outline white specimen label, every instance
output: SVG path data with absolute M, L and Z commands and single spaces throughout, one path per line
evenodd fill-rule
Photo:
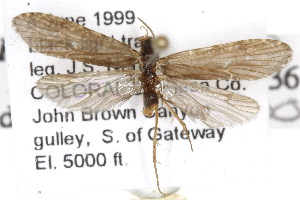
M 300 128 L 300 35 L 277 35 L 270 38 L 279 40 L 289 44 L 293 51 L 293 59 L 286 68 L 282 70 L 279 74 L 273 76 L 269 83 L 270 115 L 270 128 Z
M 7 74 L 6 58 L 5 53 L 4 38 L 3 23 L 2 14 L 0 17 L 0 130 L 3 129 L 7 129 L 11 128 L 11 117 L 9 101 L 8 85 Z M 0 9 L 2 10 L 2 4 Z
M 141 95 L 136 95 L 120 107 L 107 111 L 91 114 L 66 110 L 43 98 L 35 87 L 35 82 L 43 76 L 50 74 L 106 70 L 107 68 L 52 57 L 29 51 L 29 47 L 14 30 L 11 23 L 12 18 L 24 12 L 42 12 L 64 17 L 86 27 L 102 33 L 128 44 L 133 48 L 137 47 L 135 38 L 146 34 L 145 30 L 139 27 L 143 25 L 136 17 L 142 18 L 156 34 L 167 36 L 170 42 L 170 48 L 162 53 L 161 57 L 180 51 L 251 38 L 266 38 L 263 18 L 251 15 L 239 15 L 232 12 L 229 17 L 228 10 L 215 12 L 213 8 L 193 6 L 186 10 L 180 8 L 170 9 L 168 2 L 160 2 L 160 5 L 154 4 L 141 5 L 139 1 L 127 1 L 116 5 L 112 2 L 90 1 L 86 4 L 82 1 L 36 0 L 19 1 L 9 0 L 4 3 L 7 57 L 8 61 L 12 113 L 16 142 L 17 164 L 20 190 L 24 193 L 82 191 L 92 191 L 108 188 L 137 188 L 156 187 L 156 183 L 152 160 L 152 140 L 154 129 L 154 117 L 146 118 L 142 113 L 143 104 Z M 250 122 L 232 127 L 210 129 L 200 122 L 194 122 L 178 109 L 174 110 L 187 125 L 195 151 L 191 153 L 188 141 L 182 133 L 182 127 L 165 107 L 159 106 L 159 130 L 158 135 L 159 145 L 157 149 L 158 170 L 161 186 L 175 186 L 221 182 L 230 183 L 240 181 L 260 180 L 265 177 L 267 132 L 268 127 L 267 79 L 256 81 L 211 81 L 210 85 L 247 95 L 256 100 L 261 108 L 256 118 Z

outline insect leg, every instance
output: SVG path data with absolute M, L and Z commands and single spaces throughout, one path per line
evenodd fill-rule
M 155 172 L 157 184 L 157 188 L 160 193 L 164 195 L 167 195 L 163 193 L 160 188 L 159 181 L 157 166 L 156 163 L 157 165 L 156 155 L 157 139 L 158 122 L 158 108 L 156 108 L 155 111 L 155 130 L 153 138 L 153 161 Z
M 167 101 L 162 98 L 161 98 L 163 102 L 168 108 L 172 114 L 179 122 L 182 126 L 183 127 L 183 131 L 188 137 L 189 142 L 191 147 L 191 151 L 193 151 L 193 148 L 192 143 L 190 139 L 189 133 L 186 127 L 186 125 L 179 117 L 171 107 Z

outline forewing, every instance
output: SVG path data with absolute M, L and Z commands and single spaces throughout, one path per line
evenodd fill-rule
M 163 58 L 158 61 L 158 66 L 165 75 L 182 79 L 213 80 L 223 80 L 227 79 L 244 80 L 251 80 L 263 78 L 271 75 L 277 72 L 287 64 L 291 60 L 292 54 L 291 48 L 286 44 L 277 40 L 263 39 L 248 39 L 250 40 L 245 40 L 202 48 L 180 52 Z
M 186 113 L 191 119 L 198 119 L 205 123 L 208 126 L 213 128 L 233 125 L 238 123 L 241 124 L 244 122 L 248 121 L 256 116 L 259 110 L 259 106 L 256 101 L 248 97 L 231 92 L 209 87 L 196 83 L 184 80 L 173 79 L 165 76 L 160 76 L 161 82 L 160 92 L 163 98 Z
M 52 56 L 62 58 L 74 60 L 97 65 L 102 66 L 118 68 L 123 68 L 130 67 L 136 63 L 139 57 L 138 52 L 126 45 L 112 38 L 81 26 L 66 19 L 48 14 L 40 13 L 25 13 L 15 17 L 12 22 L 15 29 L 30 47 L 34 50 L 41 53 Z
M 73 110 L 81 110 L 87 112 L 96 112 L 113 108 L 117 104 L 125 101 L 135 94 L 141 93 L 142 89 L 140 81 L 139 82 L 140 72 L 133 70 L 116 70 L 116 71 L 80 73 L 70 75 L 62 74 L 50 75 L 42 77 L 37 83 L 37 87 L 42 94 L 47 98 L 58 104 L 59 106 Z

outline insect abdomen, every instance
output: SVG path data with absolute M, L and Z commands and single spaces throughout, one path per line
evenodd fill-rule
M 158 79 L 156 73 L 151 71 L 152 70 L 145 70 L 143 74 L 141 76 L 141 81 L 143 84 L 143 90 L 144 90 L 143 94 L 144 102 L 144 109 L 143 111 L 144 115 L 150 117 L 158 106 L 158 97 L 157 93 L 155 89 L 157 84 L 158 84 Z

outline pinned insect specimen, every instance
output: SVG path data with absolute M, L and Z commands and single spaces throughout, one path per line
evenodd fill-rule
M 114 68 L 121 68 L 125 69 L 102 72 L 86 72 L 69 75 L 58 74 L 46 76 L 37 81 L 37 87 L 43 95 L 65 108 L 76 110 L 87 110 L 94 112 L 110 109 L 138 93 L 143 93 L 144 105 L 143 113 L 146 117 L 155 114 L 155 130 L 153 142 L 153 160 L 158 190 L 163 193 L 160 188 L 157 168 L 156 154 L 158 118 L 158 109 L 159 99 L 166 106 L 183 127 L 183 131 L 189 138 L 189 134 L 185 123 L 180 119 L 170 105 L 176 106 L 193 119 L 198 119 L 210 127 L 219 127 L 242 123 L 248 121 L 256 116 L 259 110 L 259 106 L 256 101 L 248 97 L 231 92 L 205 86 L 190 80 L 224 80 L 228 79 L 241 80 L 251 80 L 260 79 L 272 75 L 282 69 L 290 60 L 292 56 L 292 50 L 288 45 L 277 40 L 263 39 L 250 39 L 180 52 L 161 58 L 152 45 L 155 36 L 152 30 L 142 21 L 147 28 L 151 32 L 152 36 L 147 35 L 137 38 L 141 45 L 140 53 L 127 45 L 112 38 L 86 28 L 62 18 L 48 14 L 38 13 L 25 13 L 15 17 L 12 21 L 16 31 L 32 49 L 46 55 Z M 106 83 L 118 93 L 104 92 Z M 135 65 L 139 66 L 140 70 L 133 70 Z M 83 90 L 78 84 L 86 86 Z M 157 72 L 162 72 L 160 76 Z

